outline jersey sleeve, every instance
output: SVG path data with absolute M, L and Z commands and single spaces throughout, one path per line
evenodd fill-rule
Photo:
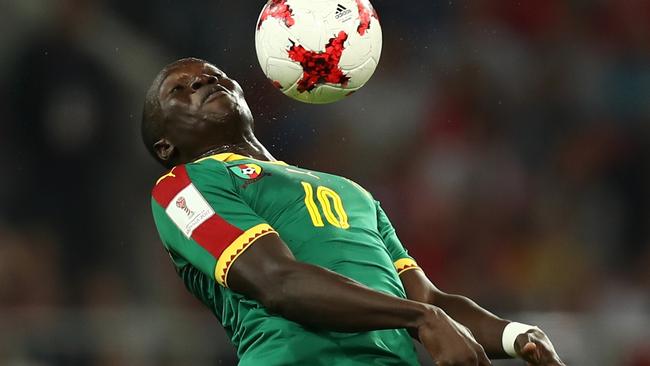
M 398 275 L 413 269 L 419 269 L 419 267 L 414 259 L 409 255 L 407 250 L 403 246 L 397 235 L 395 230 L 387 216 L 381 207 L 379 202 L 375 201 L 377 216 L 377 223 L 379 232 L 390 255 Z
M 152 192 L 152 209 L 155 223 L 163 243 L 177 265 L 189 263 L 208 276 L 215 279 L 221 286 L 228 287 L 227 279 L 229 270 L 239 256 L 261 237 L 275 232 L 271 226 L 255 213 L 247 203 L 243 201 L 233 185 L 230 175 L 225 167 L 216 162 L 208 166 L 196 164 L 178 166 L 158 181 Z

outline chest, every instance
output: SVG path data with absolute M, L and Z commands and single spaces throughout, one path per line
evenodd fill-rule
M 305 221 L 307 227 L 312 226 L 316 228 L 334 227 L 345 230 L 351 228 L 376 227 L 376 215 L 374 201 L 369 193 L 353 181 L 343 177 L 331 174 L 304 169 L 293 166 L 261 162 L 230 164 L 228 168 L 243 200 L 256 212 L 272 224 L 288 224 L 288 222 Z

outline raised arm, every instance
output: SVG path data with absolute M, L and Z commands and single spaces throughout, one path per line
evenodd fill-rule
M 230 269 L 228 276 L 228 285 L 231 289 L 260 302 L 270 311 L 301 324 L 319 329 L 343 332 L 355 332 L 406 327 L 412 334 L 417 334 L 433 359 L 440 365 L 486 365 L 490 364 L 481 346 L 446 314 L 438 308 L 429 304 L 403 299 L 372 290 L 350 279 L 320 267 L 296 261 L 287 247 L 277 235 L 265 235 L 237 259 Z
M 426 276 L 421 270 L 412 270 L 403 273 L 400 277 L 409 299 L 433 305 L 441 308 L 450 316 L 470 329 L 475 338 L 484 348 L 490 358 L 505 358 L 510 356 L 504 351 L 504 330 L 511 322 L 500 318 L 479 306 L 469 298 L 459 295 L 450 294 L 440 291 Z M 532 365 L 559 366 L 563 364 L 546 335 L 540 329 L 535 329 L 516 335 L 514 342 L 514 351 Z
M 479 306 L 471 300 L 464 296 L 448 294 L 441 291 L 430 281 L 404 248 L 386 214 L 377 201 L 377 215 L 378 229 L 391 256 L 394 261 L 408 298 L 415 301 L 439 307 L 453 319 L 469 329 L 478 343 L 482 345 L 488 355 L 492 358 L 502 358 L 520 356 L 532 365 L 547 366 L 559 366 L 563 365 L 548 338 L 542 331 L 537 328 L 511 322 L 500 318 Z

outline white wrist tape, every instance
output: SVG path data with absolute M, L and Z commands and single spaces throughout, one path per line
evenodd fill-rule
M 525 333 L 531 330 L 539 330 L 539 328 L 535 326 L 525 324 L 516 322 L 510 322 L 504 329 L 502 337 L 502 345 L 505 352 L 513 358 L 517 358 L 518 356 L 515 349 L 515 342 L 518 335 Z

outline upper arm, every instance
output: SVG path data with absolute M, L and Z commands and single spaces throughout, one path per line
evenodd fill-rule
M 398 237 L 395 230 L 386 214 L 381 207 L 379 202 L 375 201 L 377 216 L 377 220 L 378 230 L 390 255 L 396 270 L 399 275 L 414 269 L 419 269 L 419 267 L 414 259 L 409 255 L 407 250 L 404 247 Z
M 438 298 L 443 294 L 429 279 L 423 271 L 419 270 L 415 270 L 411 271 L 407 271 L 399 276 L 404 288 L 408 299 L 433 305 L 436 305 Z
M 158 182 L 153 191 L 152 209 L 158 230 L 162 240 L 177 266 L 192 265 L 223 286 L 228 287 L 228 275 L 233 264 L 243 252 L 250 248 L 259 238 L 275 233 L 272 227 L 254 212 L 239 196 L 226 169 L 218 165 L 208 168 L 197 166 L 178 166 Z

